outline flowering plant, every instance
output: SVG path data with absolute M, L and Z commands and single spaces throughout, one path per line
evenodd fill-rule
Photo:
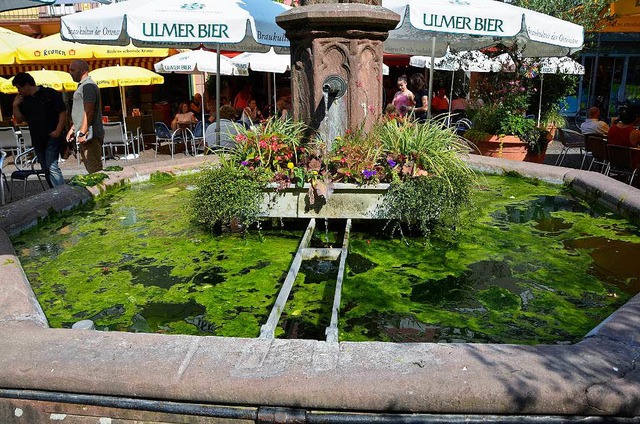
M 231 154 L 235 162 L 250 169 L 261 168 L 271 173 L 273 181 L 285 186 L 303 182 L 305 178 L 303 170 L 295 168 L 299 158 L 306 150 L 300 143 L 304 134 L 305 129 L 304 124 L 290 120 L 270 119 L 260 124 L 247 129 L 236 127 L 238 132 L 235 138 L 236 145 Z

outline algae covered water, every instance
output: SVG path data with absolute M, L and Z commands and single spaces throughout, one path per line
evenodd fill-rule
M 475 200 L 476 210 L 467 227 L 450 240 L 425 242 L 425 238 L 381 230 L 385 223 L 358 223 L 351 235 L 339 322 L 340 340 L 415 342 L 570 343 L 578 340 L 640 290 L 640 269 L 633 264 L 640 255 L 640 235 L 637 228 L 609 213 L 597 213 L 559 188 L 523 178 L 482 176 Z M 256 337 L 268 315 L 286 275 L 306 223 L 267 221 L 260 231 L 214 236 L 191 226 L 185 210 L 190 194 L 188 177 L 175 180 L 150 183 L 104 196 L 95 206 L 68 213 L 14 238 L 14 247 L 52 327 L 68 327 L 82 319 L 93 319 L 99 329 L 247 337 Z M 338 263 L 319 260 L 305 261 L 283 313 L 276 336 L 324 339 L 324 329 L 329 323 Z M 342 222 L 333 219 L 316 230 L 314 243 L 319 246 L 340 245 Z

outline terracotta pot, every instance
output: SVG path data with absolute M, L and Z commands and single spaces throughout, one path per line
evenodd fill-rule
M 527 144 L 515 136 L 505 136 L 501 137 L 494 135 L 487 140 L 473 140 L 474 143 L 478 148 L 481 154 L 485 156 L 496 157 L 518 161 L 523 161 L 528 153 Z
M 544 160 L 546 156 L 546 152 L 547 150 L 548 144 L 546 144 L 541 147 L 540 153 L 536 153 L 528 152 L 525 158 L 524 157 L 524 161 L 536 163 L 544 163 Z

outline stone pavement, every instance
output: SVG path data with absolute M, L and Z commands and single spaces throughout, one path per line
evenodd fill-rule
M 160 165 L 169 163 L 172 161 L 170 153 L 167 146 L 164 145 L 156 157 L 154 149 L 145 149 L 137 158 L 128 160 L 120 159 L 108 159 L 105 163 L 104 167 L 115 166 L 121 166 L 124 168 L 135 167 L 152 163 Z M 72 155 L 66 160 L 59 163 L 61 169 L 66 182 L 68 182 L 76 175 L 83 175 L 87 173 L 83 164 L 79 163 L 77 158 Z M 28 180 L 26 192 L 26 198 L 43 191 L 43 189 L 37 178 L 33 177 Z M 11 187 L 11 173 L 16 169 L 14 165 L 11 157 L 7 157 L 3 171 L 7 178 L 8 184 Z M 23 181 L 16 181 L 13 196 L 13 201 L 23 198 Z M 174 161 L 185 157 L 183 146 L 178 146 L 178 150 L 174 155 Z M 6 198 L 8 203 L 10 197 L 9 193 L 5 191 Z

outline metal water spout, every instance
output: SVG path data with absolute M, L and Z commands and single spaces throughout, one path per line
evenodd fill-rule
M 343 77 L 336 75 L 329 75 L 322 84 L 322 90 L 324 102 L 324 115 L 320 124 L 319 133 L 329 149 L 331 149 L 331 144 L 336 137 L 343 135 L 347 127 L 345 98 L 343 97 L 347 90 L 347 83 Z

